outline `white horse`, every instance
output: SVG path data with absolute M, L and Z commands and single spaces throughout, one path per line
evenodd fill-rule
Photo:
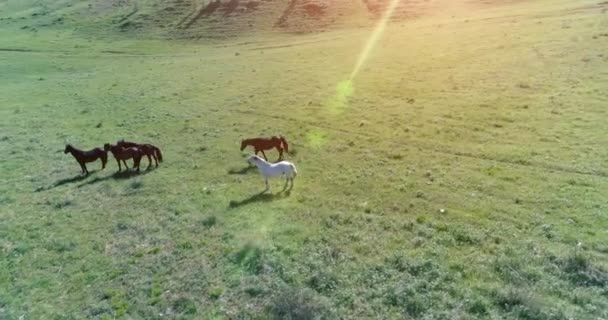
M 284 189 L 288 188 L 287 187 L 288 183 L 292 183 L 290 184 L 290 191 L 294 184 L 293 180 L 297 175 L 297 171 L 295 165 L 292 163 L 287 161 L 283 161 L 276 163 L 270 163 L 261 158 L 256 155 L 253 155 L 248 158 L 248 162 L 258 167 L 265 179 L 265 183 L 266 187 L 265 192 L 270 190 L 268 179 L 275 176 L 285 175 L 286 181 Z

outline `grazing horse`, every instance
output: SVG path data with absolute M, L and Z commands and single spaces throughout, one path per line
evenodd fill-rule
M 158 167 L 158 163 L 163 161 L 162 154 L 159 148 L 153 145 L 149 144 L 140 144 L 126 141 L 124 139 L 117 141 L 117 146 L 126 148 L 135 147 L 139 148 L 148 159 L 149 161 L 148 170 L 151 166 L 152 157 L 155 161 L 156 168 Z
M 283 160 L 283 150 L 288 153 L 288 144 L 283 136 L 273 136 L 269 138 L 257 138 L 245 139 L 241 141 L 241 152 L 248 146 L 253 146 L 255 151 L 255 156 L 261 151 L 263 156 L 266 161 L 268 160 L 263 150 L 269 150 L 273 148 L 277 149 L 279 153 L 278 161 Z
M 64 151 L 65 154 L 70 153 L 77 161 L 81 167 L 82 174 L 89 174 L 88 170 L 86 167 L 86 163 L 95 161 L 100 158 L 102 162 L 102 169 L 104 169 L 107 162 L 107 152 L 99 148 L 95 148 L 91 150 L 87 151 L 83 151 L 78 149 L 74 147 L 70 144 L 67 144 Z
M 288 183 L 291 183 L 289 190 L 291 190 L 294 184 L 293 180 L 297 175 L 297 170 L 294 164 L 290 162 L 286 161 L 282 161 L 274 164 L 268 162 L 256 155 L 253 155 L 248 158 L 248 162 L 258 167 L 265 179 L 265 183 L 266 187 L 265 192 L 270 190 L 268 179 L 271 177 L 282 175 L 285 175 L 286 181 L 284 188 L 286 190 Z
M 122 170 L 120 161 L 122 160 L 127 170 L 129 169 L 125 160 L 129 159 L 133 159 L 134 163 L 134 168 L 137 168 L 137 172 L 141 171 L 139 168 L 141 159 L 144 154 L 143 154 L 142 150 L 136 147 L 130 147 L 126 148 L 121 146 L 113 145 L 106 143 L 104 146 L 104 150 L 109 151 L 112 153 L 118 164 L 119 168 L 119 172 Z

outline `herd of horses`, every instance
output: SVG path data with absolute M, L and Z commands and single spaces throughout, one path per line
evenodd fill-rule
M 159 163 L 163 161 L 161 150 L 157 147 L 151 144 L 143 144 L 132 142 L 128 142 L 123 139 L 114 144 L 107 143 L 101 148 L 96 148 L 85 151 L 76 148 L 69 144 L 65 146 L 64 154 L 71 153 L 80 165 L 83 175 L 88 175 L 88 170 L 85 163 L 96 162 L 99 158 L 102 163 L 102 170 L 106 167 L 108 155 L 110 151 L 118 164 L 118 172 L 122 171 L 121 160 L 125 167 L 125 170 L 129 170 L 126 160 L 133 160 L 133 168 L 140 173 L 140 164 L 141 160 L 145 155 L 148 159 L 148 165 L 147 169 L 151 169 L 153 159 L 157 168 Z M 283 151 L 289 154 L 289 147 L 286 139 L 282 136 L 273 136 L 269 137 L 261 137 L 242 140 L 240 150 L 243 151 L 247 146 L 253 146 L 255 153 L 247 159 L 250 164 L 257 166 L 260 172 L 264 176 L 266 188 L 265 191 L 269 190 L 268 178 L 282 175 L 286 177 L 285 189 L 290 182 L 291 189 L 293 186 L 293 180 L 297 174 L 296 166 L 292 163 L 287 161 L 282 161 L 284 158 Z M 276 163 L 270 163 L 265 155 L 264 150 L 270 150 L 276 148 L 279 153 L 279 157 Z M 258 156 L 261 151 L 263 159 Z
M 80 165 L 82 171 L 81 173 L 85 175 L 89 173 L 85 163 L 94 162 L 100 159 L 102 163 L 102 170 L 106 167 L 108 151 L 112 153 L 118 164 L 119 172 L 122 170 L 121 161 L 122 161 L 127 171 L 128 167 L 126 160 L 133 159 L 133 166 L 139 173 L 141 160 L 145 155 L 148 159 L 148 170 L 152 164 L 152 158 L 158 168 L 158 163 L 163 161 L 162 154 L 159 148 L 150 144 L 141 144 L 132 142 L 128 142 L 123 139 L 118 141 L 115 145 L 108 143 L 104 144 L 103 149 L 96 148 L 86 151 L 78 149 L 69 144 L 65 146 L 64 154 L 71 153 Z

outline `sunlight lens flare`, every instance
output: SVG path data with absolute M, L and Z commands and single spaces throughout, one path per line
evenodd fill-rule
M 366 44 L 358 59 L 357 63 L 350 76 L 349 80 L 353 80 L 356 76 L 360 70 L 364 63 L 368 58 L 372 50 L 375 46 L 380 37 L 384 32 L 389 21 L 391 16 L 401 0 L 391 0 L 390 4 L 380 20 Z
M 308 146 L 315 149 L 319 149 L 323 147 L 327 142 L 327 135 L 322 131 L 318 129 L 314 129 L 307 134 L 306 138 Z
M 328 103 L 329 109 L 332 113 L 339 113 L 345 109 L 347 105 L 348 99 L 353 94 L 354 90 L 351 80 L 346 80 L 339 82 L 336 88 L 336 92 L 335 94 Z
M 384 32 L 391 16 L 401 0 L 391 0 L 391 1 L 387 9 L 384 13 L 359 56 L 356 64 L 350 76 L 347 80 L 342 81 L 337 85 L 335 94 L 328 103 L 329 109 L 332 113 L 340 113 L 346 108 L 349 97 L 354 93 L 353 80 L 357 75 L 367 59 L 368 59 L 371 52 L 376 45 L 380 37 Z

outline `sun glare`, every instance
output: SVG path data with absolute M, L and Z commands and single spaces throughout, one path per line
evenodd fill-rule
M 389 21 L 400 0 L 392 0 L 372 33 L 368 39 L 363 49 L 358 58 L 354 68 L 348 79 L 340 82 L 337 86 L 335 95 L 330 100 L 328 104 L 329 110 L 333 113 L 340 113 L 348 106 L 348 98 L 353 95 L 354 91 L 353 81 L 360 71 L 365 62 L 367 61 L 371 52 L 384 32 Z
M 349 78 L 351 82 L 357 75 L 372 51 L 380 37 L 384 32 L 389 21 L 391 16 L 401 0 L 391 0 L 391 1 L 388 7 L 369 38 L 363 50 L 359 56 L 358 60 Z

